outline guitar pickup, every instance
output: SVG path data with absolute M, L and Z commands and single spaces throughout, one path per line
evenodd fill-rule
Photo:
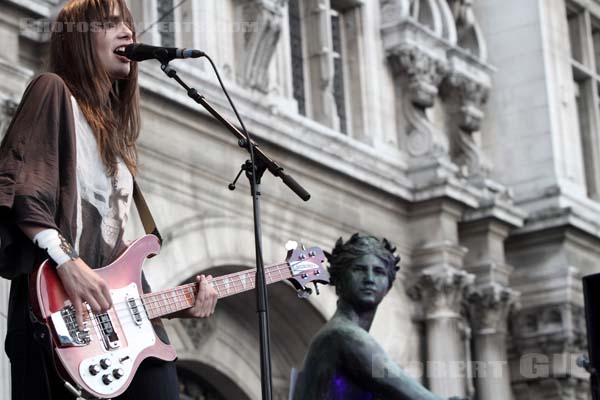
M 118 336 L 114 328 L 112 321 L 108 312 L 107 313 L 93 314 L 88 304 L 87 306 L 89 315 L 95 320 L 98 333 L 104 346 L 106 350 L 111 350 L 120 347 L 120 341 Z
M 129 310 L 136 325 L 141 325 L 143 320 L 140 309 L 139 308 L 136 302 L 136 298 L 128 298 L 127 301 Z

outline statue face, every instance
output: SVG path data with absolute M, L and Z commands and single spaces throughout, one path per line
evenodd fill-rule
M 367 254 L 355 259 L 353 263 L 344 271 L 341 282 L 338 285 L 338 296 L 349 303 L 362 308 L 369 308 L 376 307 L 387 293 L 389 284 L 387 268 L 384 262 L 376 256 L 371 254 Z

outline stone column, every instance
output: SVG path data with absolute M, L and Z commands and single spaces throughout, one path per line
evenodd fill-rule
M 475 290 L 469 295 L 469 312 L 472 335 L 473 354 L 472 369 L 478 400 L 503 399 L 509 400 L 513 398 L 509 373 L 507 349 L 507 318 L 510 311 L 518 302 L 519 293 L 508 288 L 513 267 L 506 263 L 504 244 L 511 228 L 522 226 L 525 215 L 520 211 L 512 207 L 512 202 L 508 194 L 500 191 L 493 195 L 490 192 L 484 207 L 464 213 L 459 229 L 460 244 L 470 249 L 465 258 L 464 269 L 476 275 Z
M 509 400 L 513 399 L 510 377 L 510 372 L 508 367 L 506 343 L 507 339 L 507 320 L 509 312 L 515 305 L 519 297 L 517 293 L 503 286 L 491 284 L 486 287 L 478 289 L 469 296 L 469 311 L 473 336 L 474 359 L 473 366 L 478 400 L 489 400 L 500 399 Z
M 465 357 L 461 334 L 460 323 L 462 319 L 461 312 L 465 289 L 474 282 L 474 276 L 456 268 L 445 266 L 447 267 L 436 267 L 423 271 L 417 284 L 425 312 L 425 319 L 427 338 L 427 364 L 426 373 L 428 385 L 431 391 L 444 398 L 455 396 L 464 397 L 466 393 L 465 366 Z

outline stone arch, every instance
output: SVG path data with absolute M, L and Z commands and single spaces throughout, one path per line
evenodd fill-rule
M 196 218 L 191 218 L 164 228 L 161 232 L 165 240 L 160 255 L 148 261 L 144 270 L 154 290 L 173 287 L 194 274 L 205 273 L 210 269 L 215 276 L 226 274 L 228 266 L 235 266 L 236 271 L 255 268 L 254 230 L 251 222 L 238 220 L 231 217 L 207 217 L 200 215 Z M 264 265 L 285 260 L 286 252 L 284 247 L 285 241 L 293 237 L 282 238 L 282 233 L 274 227 L 264 225 L 262 240 Z M 330 316 L 335 308 L 336 297 L 333 288 L 324 288 L 319 298 L 312 296 L 307 300 L 325 317 Z
M 219 378 L 218 382 L 229 380 L 236 383 L 239 390 L 250 399 L 260 399 L 260 364 L 258 326 L 254 293 L 252 291 L 221 299 L 214 316 L 206 320 L 173 320 L 169 325 L 169 334 L 176 347 L 180 360 L 195 360 L 211 366 Z M 293 289 L 288 285 L 281 282 L 269 286 L 271 349 L 272 371 L 274 398 L 286 398 L 289 387 L 289 379 L 292 368 L 300 368 L 311 338 L 325 322 L 325 318 L 308 302 L 297 298 Z M 208 273 L 236 272 L 242 268 L 231 266 L 208 269 Z M 202 378 L 210 382 L 212 374 L 209 370 L 209 375 L 202 373 Z
M 254 293 L 250 291 L 220 300 L 214 316 L 205 320 L 171 320 L 166 323 L 171 341 L 177 350 L 178 356 L 185 366 L 194 361 L 194 372 L 209 382 L 213 373 L 219 382 L 231 381 L 237 383 L 239 391 L 250 399 L 260 399 L 260 365 L 258 333 Z M 160 256 L 161 268 L 148 268 L 146 272 L 155 290 L 165 287 L 174 287 L 190 280 L 198 273 L 210 274 L 217 276 L 254 268 L 254 241 L 252 224 L 221 217 L 201 218 L 197 217 L 164 229 L 165 243 Z M 309 301 L 298 299 L 292 285 L 280 281 L 269 286 L 272 363 L 274 399 L 287 399 L 291 368 L 300 368 L 311 338 L 326 321 L 326 316 L 335 305 L 335 295 L 332 288 L 323 288 L 322 294 L 317 300 L 313 295 Z M 286 252 L 281 236 L 275 229 L 265 226 L 263 230 L 263 246 L 265 263 L 284 261 Z M 201 365 L 209 365 L 213 370 L 204 369 Z
M 188 359 L 177 359 L 177 368 L 182 396 L 182 400 L 187 396 L 193 399 L 199 398 L 218 399 L 218 400 L 227 399 L 251 400 L 238 385 L 227 376 L 223 374 L 210 365 L 198 360 Z

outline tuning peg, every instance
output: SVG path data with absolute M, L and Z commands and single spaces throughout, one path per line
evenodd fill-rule
M 298 297 L 302 299 L 306 299 L 312 294 L 312 290 L 309 288 L 306 288 L 298 290 L 297 295 Z
M 318 283 L 316 282 L 314 282 L 315 292 L 317 296 L 318 294 L 319 296 L 320 292 L 318 288 Z
M 296 241 L 290 240 L 286 242 L 285 246 L 286 250 L 291 251 L 295 250 L 298 246 L 298 244 Z

